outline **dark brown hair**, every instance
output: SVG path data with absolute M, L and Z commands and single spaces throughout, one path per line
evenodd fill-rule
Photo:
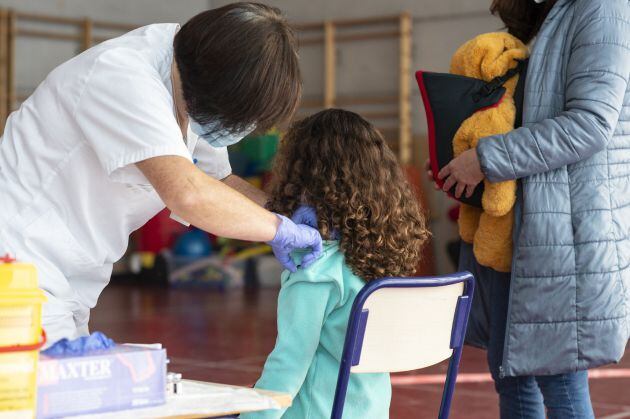
M 183 93 L 188 113 L 197 121 L 203 124 L 214 121 L 222 125 L 216 129 L 224 128 L 232 132 L 241 131 L 255 123 L 260 131 L 290 119 L 298 104 L 301 93 L 301 79 L 298 61 L 296 38 L 292 29 L 278 9 L 258 3 L 242 2 L 203 12 L 193 17 L 179 30 L 174 41 L 174 55 L 181 77 Z
M 491 13 L 499 16 L 505 25 L 509 33 L 520 39 L 523 43 L 527 44 L 536 36 L 548 14 L 551 10 L 557 0 L 548 0 L 543 3 L 538 4 L 531 0 L 493 0 L 490 9 Z
M 388 276 L 408 276 L 414 273 L 419 262 L 421 249 L 429 236 L 425 220 L 418 203 L 394 155 L 379 132 L 368 122 L 355 113 L 337 109 L 329 109 L 311 116 L 293 125 L 282 141 L 274 165 L 269 208 L 273 211 L 289 216 L 303 203 L 314 207 L 318 217 L 318 227 L 324 239 L 332 239 L 338 231 L 342 251 L 348 264 L 355 274 L 367 281 Z

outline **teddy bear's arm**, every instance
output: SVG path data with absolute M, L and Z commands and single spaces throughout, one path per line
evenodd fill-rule
M 485 212 L 492 216 L 498 217 L 507 214 L 513 207 L 516 201 L 516 181 L 508 181 L 496 183 L 492 183 L 487 180 L 484 180 L 484 191 L 482 197 L 482 205 Z

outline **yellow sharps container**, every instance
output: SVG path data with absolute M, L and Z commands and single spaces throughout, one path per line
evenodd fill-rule
M 46 299 L 44 294 L 38 287 L 36 268 L 30 264 L 16 262 L 7 255 L 0 258 L 0 419 L 34 418 L 36 411 L 37 368 L 39 352 L 45 341 L 45 335 L 42 329 L 42 304 Z

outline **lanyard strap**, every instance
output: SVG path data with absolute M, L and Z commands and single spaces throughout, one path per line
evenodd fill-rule
M 525 60 L 518 60 L 516 67 L 510 69 L 504 74 L 500 76 L 496 77 L 490 81 L 484 84 L 484 85 L 479 92 L 478 95 L 487 96 L 491 94 L 497 89 L 504 85 L 510 79 L 521 72 L 525 66 Z

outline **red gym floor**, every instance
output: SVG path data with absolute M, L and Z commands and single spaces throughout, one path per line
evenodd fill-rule
M 167 349 L 171 361 L 170 370 L 181 373 L 187 378 L 239 385 L 251 385 L 256 381 L 267 353 L 272 349 L 275 339 L 275 307 L 276 291 L 269 290 L 247 293 L 241 290 L 224 293 L 166 289 L 112 284 L 104 291 L 97 308 L 92 312 L 91 329 L 103 331 L 118 342 L 162 343 Z M 464 354 L 452 412 L 452 418 L 498 418 L 497 398 L 486 373 L 485 352 L 467 347 Z M 439 383 L 446 368 L 444 364 L 409 375 L 392 377 L 394 385 L 391 418 L 436 418 L 442 389 Z M 596 416 L 603 419 L 630 418 L 630 354 L 620 365 L 595 371 L 591 380 L 591 390 Z

